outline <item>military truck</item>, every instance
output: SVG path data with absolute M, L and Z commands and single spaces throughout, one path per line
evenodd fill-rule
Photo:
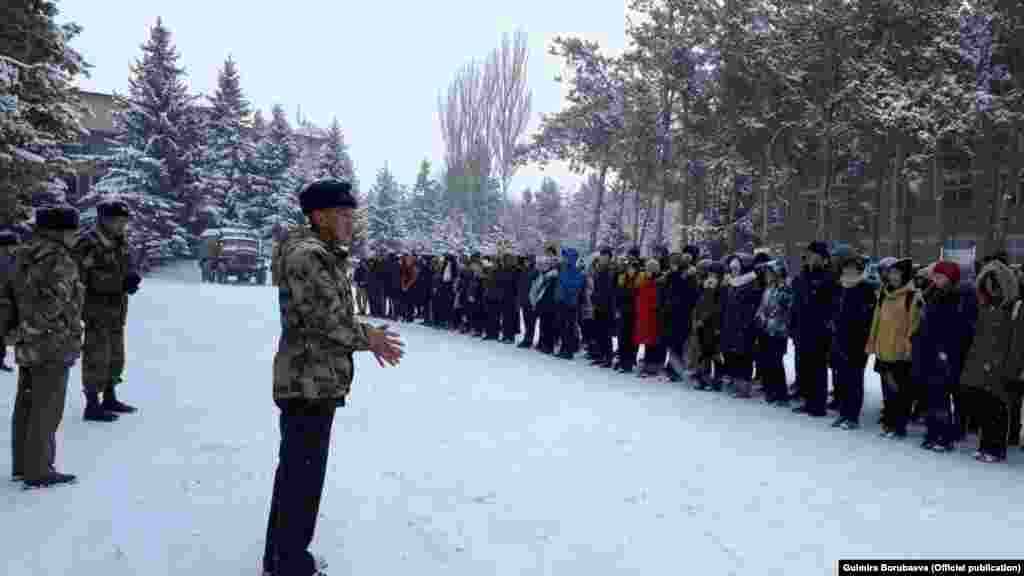
M 200 237 L 198 249 L 199 264 L 202 274 L 202 282 L 227 283 L 232 280 L 236 283 L 255 283 L 259 285 L 266 285 L 268 270 L 268 259 L 264 243 L 257 234 L 244 229 L 228 228 L 206 230 Z

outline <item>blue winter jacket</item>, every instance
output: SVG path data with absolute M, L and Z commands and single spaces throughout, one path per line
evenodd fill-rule
M 572 306 L 578 305 L 579 295 L 584 285 L 585 281 L 583 274 L 577 268 L 578 254 L 576 250 L 572 248 L 563 248 L 562 255 L 566 261 L 560 270 L 556 295 L 556 303 Z

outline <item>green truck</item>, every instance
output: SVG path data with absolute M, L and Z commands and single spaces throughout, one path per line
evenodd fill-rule
M 198 249 L 199 264 L 203 282 L 220 283 L 238 283 L 266 285 L 269 266 L 265 243 L 257 234 L 244 229 L 228 228 L 206 230 L 200 237 Z

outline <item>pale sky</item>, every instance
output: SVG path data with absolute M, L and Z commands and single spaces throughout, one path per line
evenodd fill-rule
M 171 31 L 194 93 L 213 94 L 218 69 L 229 54 L 238 62 L 246 95 L 268 118 L 271 105 L 281 102 L 294 125 L 296 109 L 300 104 L 305 117 L 323 127 L 336 115 L 343 129 L 364 192 L 373 182 L 377 169 L 387 163 L 400 182 L 412 185 L 421 158 L 429 157 L 436 172 L 443 162 L 444 150 L 437 117 L 437 97 L 464 62 L 485 57 L 500 42 L 501 34 L 521 27 L 529 33 L 529 84 L 533 91 L 533 111 L 528 133 L 538 127 L 541 113 L 553 113 L 561 108 L 563 89 L 553 78 L 562 71 L 560 59 L 546 53 L 556 35 L 574 35 L 598 42 L 611 55 L 625 48 L 625 0 L 517 0 L 510 2 L 486 2 L 462 0 L 418 1 L 302 1 L 263 4 L 239 0 L 60 0 L 61 20 L 73 20 L 85 28 L 73 44 L 94 67 L 81 88 L 96 92 L 126 91 L 129 70 L 158 15 Z M 509 194 L 516 198 L 525 186 L 536 188 L 546 174 L 574 189 L 580 180 L 564 165 L 552 164 L 544 171 L 532 166 L 521 169 L 512 181 Z

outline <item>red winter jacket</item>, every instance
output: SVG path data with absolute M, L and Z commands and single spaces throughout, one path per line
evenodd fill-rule
M 637 276 L 635 287 L 635 319 L 633 337 L 634 344 L 651 346 L 656 344 L 658 335 L 657 297 L 657 285 L 655 280 L 649 277 L 645 272 Z

